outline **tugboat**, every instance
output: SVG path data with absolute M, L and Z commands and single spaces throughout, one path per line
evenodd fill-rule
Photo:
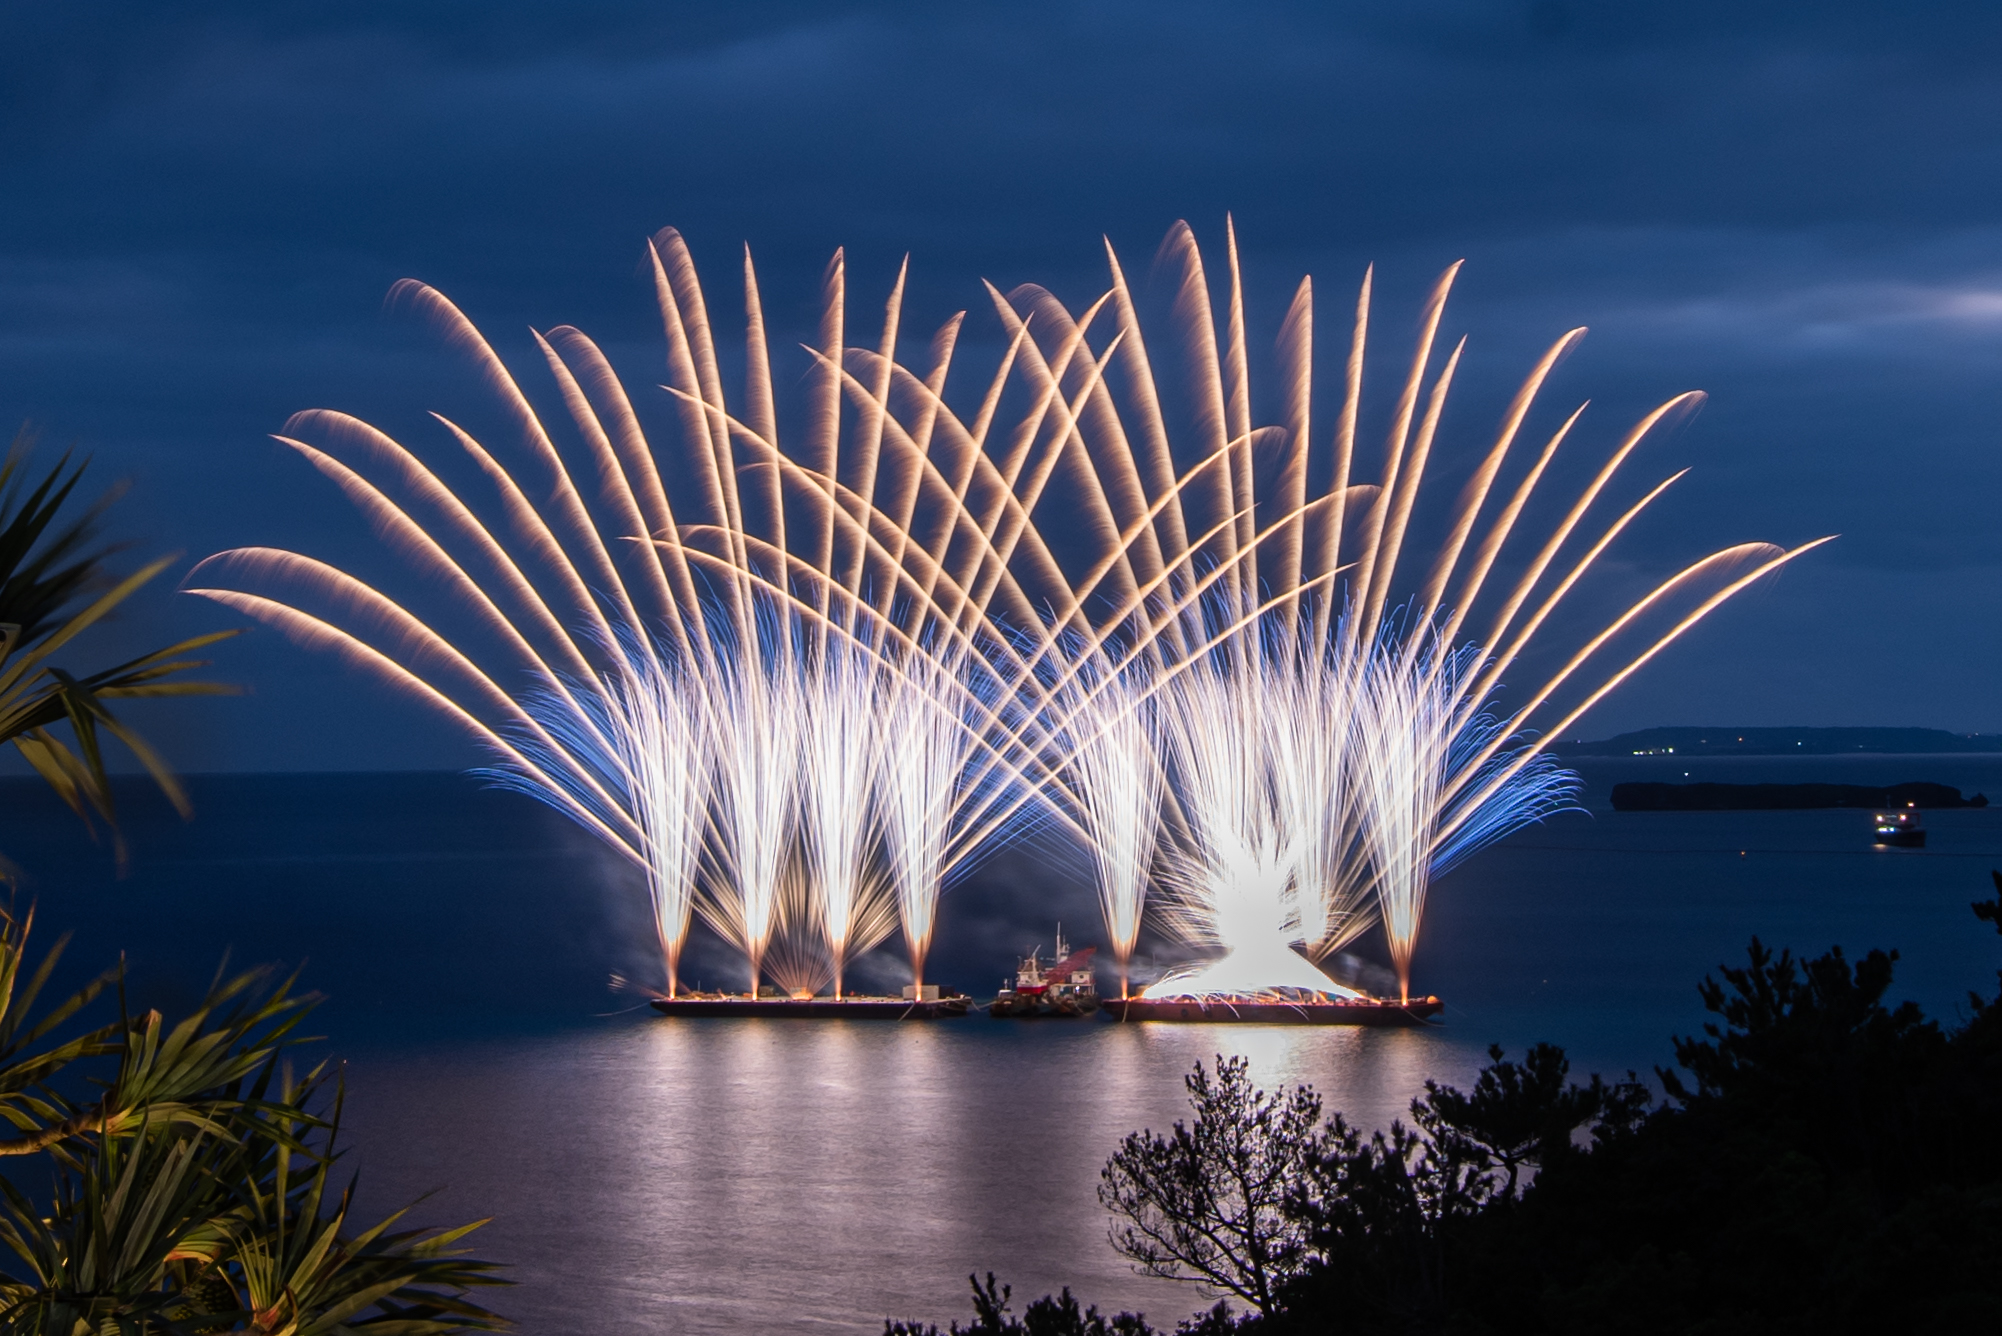
M 1874 844 L 1879 847 L 1924 848 L 1926 841 L 1926 832 L 1922 825 L 1919 813 L 1914 805 L 1908 804 L 1905 809 L 1888 813 L 1879 813 L 1874 816 Z
M 1012 987 L 1006 981 L 994 1002 L 987 1008 L 992 1018 L 1076 1018 L 1094 1015 L 1101 1007 L 1091 968 L 1096 947 L 1071 950 L 1063 937 L 1059 923 L 1055 943 L 1055 962 L 1046 969 L 1040 963 L 1039 947 L 1033 948 L 1030 955 L 1021 959 Z

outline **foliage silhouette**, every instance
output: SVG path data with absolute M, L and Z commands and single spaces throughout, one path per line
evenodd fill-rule
M 1246 1059 L 1218 1057 L 1214 1077 L 1199 1063 L 1185 1081 L 1196 1117 L 1191 1125 L 1178 1121 L 1165 1137 L 1147 1131 L 1129 1135 L 1102 1173 L 1099 1198 L 1118 1218 L 1111 1242 L 1146 1275 L 1197 1281 L 1240 1298 L 1264 1314 L 1272 1312 L 1278 1287 L 1300 1267 L 1306 1235 L 1286 1203 L 1299 1189 L 1316 1144 L 1314 1129 L 1322 1113 L 1319 1099 L 1308 1086 L 1270 1096 L 1252 1086 Z
M 990 1271 L 984 1280 L 970 1275 L 975 1311 L 973 1321 L 964 1327 L 954 1320 L 948 1327 L 949 1336 L 1155 1336 L 1140 1314 L 1122 1312 L 1108 1319 L 1100 1315 L 1095 1307 L 1081 1309 L 1067 1287 L 1057 1297 L 1046 1296 L 1032 1302 L 1019 1319 L 1009 1313 L 1010 1287 L 998 1284 L 996 1276 Z M 937 1325 L 886 1321 L 884 1336 L 941 1336 Z
M 316 999 L 259 970 L 217 979 L 198 1010 L 174 1025 L 153 1010 L 134 1015 L 121 1003 L 118 1017 L 55 1041 L 120 978 L 111 970 L 39 1015 L 34 1011 L 64 944 L 27 969 L 31 916 L 0 909 L 0 1115 L 15 1134 L 0 1139 L 0 1156 L 37 1157 L 53 1179 L 48 1200 L 30 1198 L 21 1171 L 0 1179 L 0 1245 L 13 1259 L 0 1268 L 0 1334 L 63 1336 L 244 1332 L 257 1336 L 427 1336 L 505 1324 L 466 1296 L 473 1287 L 500 1284 L 492 1264 L 461 1257 L 452 1246 L 474 1227 L 392 1232 L 402 1213 L 360 1230 L 350 1224 L 353 1184 L 334 1186 L 340 1101 L 339 1080 L 325 1063 L 294 1077 L 295 1030 Z
M 1222 1302 L 1180 1324 L 1186 1336 L 1354 1333 L 1360 1336 L 1560 1336 L 2002 1330 L 2002 1139 L 2002 998 L 1972 994 L 1965 1022 L 1943 1026 L 1910 1002 L 1888 1003 L 1897 956 L 1885 950 L 1801 960 L 1753 939 L 1743 965 L 1725 966 L 1698 986 L 1710 1019 L 1699 1036 L 1674 1038 L 1675 1069 L 1659 1070 L 1660 1102 L 1639 1079 L 1572 1081 L 1563 1050 L 1539 1043 L 1515 1061 L 1497 1047 L 1468 1092 L 1429 1082 L 1404 1123 L 1365 1137 L 1308 1090 L 1258 1091 L 1240 1059 L 1188 1077 L 1195 1125 L 1128 1137 L 1107 1167 L 1100 1197 L 1115 1214 L 1114 1243 L 1145 1273 L 1184 1279 L 1252 1306 L 1238 1313 Z M 2002 932 L 2002 872 L 1995 873 L 1996 898 L 1974 903 L 1975 916 Z M 1004 1321 L 1006 1293 L 990 1276 L 979 1321 Z
M 123 489 L 114 487 L 79 515 L 58 526 L 57 520 L 81 479 L 88 461 L 72 466 L 67 452 L 37 481 L 30 472 L 34 435 L 25 429 L 17 435 L 4 463 L 0 463 L 0 623 L 19 626 L 18 641 L 24 649 L 51 634 L 65 609 L 82 594 L 105 585 L 105 562 L 116 549 L 97 543 L 102 518 Z
M 29 442 L 23 436 L 0 467 L 0 743 L 9 743 L 89 826 L 95 817 L 110 827 L 121 864 L 125 855 L 104 758 L 103 737 L 115 738 L 133 754 L 184 817 L 192 811 L 185 792 L 164 759 L 112 709 L 110 702 L 173 696 L 232 694 L 235 688 L 181 677 L 207 663 L 188 656 L 237 632 L 229 631 L 196 636 L 94 673 L 76 674 L 53 658 L 171 564 L 174 558 L 161 558 L 124 577 L 112 575 L 106 564 L 114 549 L 94 545 L 97 522 L 116 494 L 109 494 L 75 520 L 59 528 L 56 517 L 74 491 L 85 465 L 70 467 L 67 455 L 36 484 L 28 480 Z

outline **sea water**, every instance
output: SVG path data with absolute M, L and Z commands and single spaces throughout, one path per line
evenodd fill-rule
M 1183 1115 L 1185 1072 L 1219 1054 L 1244 1055 L 1263 1084 L 1307 1082 L 1363 1126 L 1387 1126 L 1430 1079 L 1465 1083 L 1490 1044 L 1563 1043 L 1579 1071 L 1647 1074 L 1705 1021 L 1695 984 L 1758 937 L 1797 951 L 1899 949 L 1895 991 L 1949 1020 L 1965 1013 L 1968 989 L 1994 992 L 2002 941 L 1968 912 L 2002 862 L 2002 808 L 1929 813 L 1926 850 L 1872 849 L 1867 812 L 1611 813 L 1606 794 L 1620 780 L 1885 783 L 1927 779 L 2002 798 L 2002 756 L 1586 760 L 1582 806 L 1482 853 L 1433 887 L 1414 984 L 1447 1000 L 1444 1024 L 1420 1031 L 958 1020 L 928 1024 L 662 1020 L 610 978 L 652 979 L 640 884 L 585 836 L 532 801 L 450 774 L 202 776 L 190 782 L 198 815 L 184 825 L 139 786 L 121 788 L 127 869 L 33 782 L 0 781 L 0 851 L 15 864 L 42 943 L 74 930 L 63 977 L 73 982 L 124 954 L 134 1003 L 185 1010 L 221 963 L 302 965 L 301 985 L 327 994 L 310 1027 L 346 1064 L 348 1161 L 362 1171 L 364 1212 L 384 1212 L 426 1195 L 415 1216 L 439 1224 L 493 1216 L 474 1241 L 520 1284 L 492 1300 L 531 1333 L 879 1330 L 883 1317 L 963 1317 L 968 1273 L 994 1271 L 1024 1299 L 1064 1285 L 1104 1308 L 1138 1308 L 1167 1325 L 1209 1301 L 1193 1288 L 1135 1276 L 1109 1244 L 1097 1175 L 1123 1135 Z M 1033 847 L 1001 853 L 945 898 L 927 976 L 984 995 L 1061 919 L 1074 942 L 1091 942 L 1096 911 L 1075 859 Z M 740 966 L 699 936 L 688 969 L 708 984 L 741 988 Z M 900 979 L 893 943 L 863 968 L 861 982 L 891 987 Z

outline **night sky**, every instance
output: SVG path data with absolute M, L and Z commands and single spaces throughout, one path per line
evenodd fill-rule
M 637 394 L 659 379 L 660 333 L 641 256 L 650 232 L 681 228 L 725 310 L 741 243 L 754 248 L 780 344 L 808 335 L 822 265 L 846 245 L 857 319 L 867 322 L 908 251 L 914 330 L 968 307 L 973 345 L 999 338 L 978 283 L 1043 282 L 1076 306 L 1102 291 L 1102 233 L 1139 276 L 1176 218 L 1216 245 L 1231 213 L 1246 256 L 1254 347 L 1267 350 L 1298 275 L 1315 275 L 1327 348 L 1342 337 L 1338 312 L 1374 261 L 1383 365 L 1403 357 L 1423 290 L 1442 267 L 1467 259 L 1445 330 L 1471 339 L 1441 453 L 1460 462 L 1484 448 L 1513 384 L 1558 333 L 1592 327 L 1543 402 L 1545 419 L 1592 398 L 1582 438 L 1601 451 L 1644 409 L 1685 388 L 1711 393 L 1700 415 L 1649 446 L 1635 477 L 1695 469 L 1620 550 L 1631 571 L 1664 572 L 1725 542 L 1843 536 L 1712 620 L 1585 721 L 1588 737 L 1657 724 L 1883 724 L 2002 732 L 2002 7 L 1578 1 L 1308 5 L 507 4 L 13 4 L 0 24 L 0 423 L 33 422 L 47 450 L 77 444 L 101 480 L 131 479 L 116 525 L 138 554 L 270 543 L 367 568 L 374 544 L 334 488 L 267 436 L 298 408 L 339 407 L 430 446 L 426 409 L 477 416 L 480 391 L 427 330 L 383 305 L 390 283 L 414 275 L 451 295 L 525 371 L 529 328 L 574 323 L 607 346 Z M 222 647 L 217 672 L 253 694 L 137 715 L 187 770 L 460 766 L 478 759 L 439 722 L 259 630 Z M 232 623 L 164 581 L 135 604 L 102 651 Z

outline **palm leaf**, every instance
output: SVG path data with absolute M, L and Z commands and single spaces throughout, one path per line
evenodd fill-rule
M 100 520 L 121 489 L 113 488 L 67 525 L 56 528 L 55 519 L 75 491 L 88 461 L 71 468 L 68 452 L 30 489 L 26 479 L 32 438 L 23 431 L 0 469 L 0 621 L 20 626 L 26 643 L 38 639 L 74 598 L 103 580 L 102 564 L 114 549 L 108 546 L 92 547 Z
M 113 832 L 115 852 L 122 868 L 125 857 L 103 751 L 103 734 L 125 744 L 184 818 L 191 812 L 187 796 L 163 758 L 105 705 L 106 701 L 228 693 L 229 686 L 182 679 L 182 674 L 207 665 L 187 655 L 236 633 L 227 631 L 194 637 L 106 669 L 82 675 L 56 665 L 53 658 L 174 562 L 163 557 L 116 579 L 104 567 L 112 549 L 93 545 L 99 519 L 116 494 L 109 493 L 71 523 L 59 524 L 59 515 L 76 490 L 86 464 L 72 465 L 67 453 L 37 481 L 28 472 L 29 439 L 23 434 L 0 468 L 0 742 L 10 742 L 95 835 L 93 818 L 102 818 Z M 66 725 L 68 743 L 51 730 Z M 80 609 L 72 605 L 96 590 Z
M 118 977 L 114 970 L 42 1013 L 36 1009 L 63 942 L 30 969 L 25 949 L 34 916 L 0 909 L 0 1113 L 21 1135 L 0 1139 L 0 1154 L 48 1153 L 57 1167 L 55 1199 L 46 1205 L 29 1201 L 14 1174 L 0 1175 L 0 1248 L 17 1259 L 0 1277 L 0 1332 L 142 1336 L 239 1330 L 265 1336 L 427 1336 L 504 1328 L 506 1321 L 468 1296 L 477 1288 L 504 1283 L 493 1264 L 463 1256 L 458 1245 L 485 1221 L 442 1230 L 405 1228 L 403 1210 L 357 1232 L 349 1227 L 356 1183 L 332 1189 L 343 1096 L 337 1071 L 322 1063 L 295 1078 L 287 1056 L 315 997 L 293 993 L 296 976 L 274 983 L 271 971 L 219 972 L 201 1006 L 180 1021 L 120 1006 L 120 1020 L 44 1050 L 45 1039 Z M 117 1060 L 98 1100 L 79 1107 L 65 1101 L 52 1077 L 79 1057 Z
M 168 676 L 207 665 L 205 661 L 178 657 L 235 634 L 233 630 L 198 636 L 80 679 L 53 664 L 24 679 L 21 668 L 40 662 L 70 639 L 74 628 L 66 626 L 0 672 L 0 740 L 13 740 L 18 751 L 89 828 L 94 815 L 113 830 L 116 856 L 123 864 L 126 847 L 117 835 L 116 810 L 98 733 L 108 733 L 132 752 L 184 819 L 193 813 L 190 801 L 171 769 L 144 739 L 105 705 L 104 700 L 171 696 L 233 694 L 235 688 L 217 683 L 160 680 Z M 95 620 L 165 564 L 157 563 L 110 591 L 78 616 L 77 621 Z M 67 724 L 75 743 L 75 752 L 48 730 L 55 724 Z M 16 637 L 0 642 L 0 666 Z

